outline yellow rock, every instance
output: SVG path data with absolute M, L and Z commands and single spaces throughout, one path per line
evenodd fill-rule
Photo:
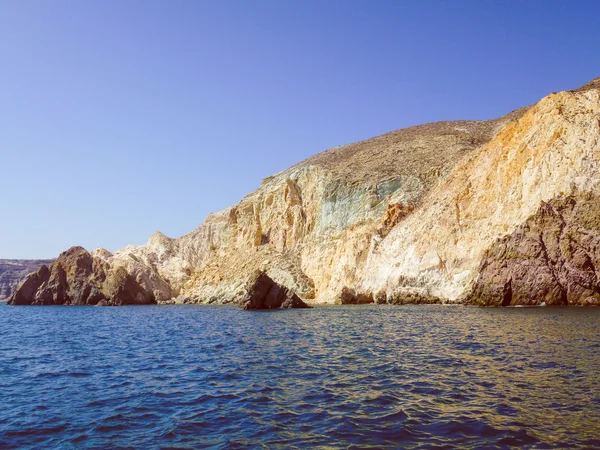
M 198 302 L 236 302 L 244 293 L 243 287 L 255 269 L 263 268 L 274 281 L 317 303 L 334 303 L 344 286 L 384 298 L 404 292 L 433 296 L 452 301 L 458 300 L 474 282 L 483 252 L 498 238 L 512 231 L 537 209 L 540 203 L 573 190 L 597 190 L 599 181 L 600 79 L 576 91 L 551 94 L 535 105 L 491 121 L 462 121 L 427 124 L 393 132 L 369 140 L 328 150 L 264 180 L 259 188 L 232 207 L 207 217 L 203 225 L 176 240 L 157 233 L 144 246 L 128 247 L 104 258 L 137 274 L 147 285 L 153 282 L 149 274 L 168 282 L 177 293 Z M 159 298 L 161 289 L 153 289 Z

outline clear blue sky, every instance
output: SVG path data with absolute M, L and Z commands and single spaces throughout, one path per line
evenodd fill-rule
M 600 75 L 600 1 L 567 0 L 509 1 L 243 0 L 84 1 L 0 0 L 0 258 L 51 257 L 73 245 L 114 250 L 128 244 L 142 244 L 156 229 L 176 238 L 201 224 L 207 214 L 230 206 L 259 185 L 262 179 L 324 149 L 420 123 L 454 119 L 489 119 L 534 102 L 550 92 L 574 88 Z

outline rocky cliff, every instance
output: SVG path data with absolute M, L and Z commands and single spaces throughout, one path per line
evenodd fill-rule
M 112 270 L 124 270 L 159 302 L 178 296 L 179 301 L 222 303 L 238 301 L 247 296 L 247 284 L 257 269 L 266 273 L 272 280 L 312 303 L 350 302 L 425 303 L 470 301 L 481 304 L 505 304 L 510 284 L 510 305 L 528 298 L 527 303 L 558 302 L 566 303 L 591 303 L 596 298 L 590 276 L 597 266 L 590 255 L 593 268 L 586 266 L 587 282 L 574 281 L 566 267 L 579 264 L 579 252 L 560 252 L 560 263 L 545 263 L 548 271 L 564 271 L 554 277 L 561 286 L 547 289 L 555 294 L 534 294 L 547 288 L 525 290 L 512 280 L 527 267 L 543 264 L 534 250 L 521 252 L 517 258 L 506 258 L 507 248 L 515 249 L 521 245 L 518 237 L 528 222 L 544 229 L 546 222 L 531 218 L 549 202 L 557 208 L 566 197 L 586 202 L 599 186 L 598 163 L 600 156 L 600 78 L 577 90 L 551 94 L 536 104 L 495 120 L 442 122 L 408 128 L 357 143 L 325 151 L 263 181 L 261 186 L 234 206 L 208 217 L 199 228 L 175 240 L 156 232 L 144 246 L 127 247 L 113 254 L 101 249 L 90 254 Z M 560 215 L 572 221 L 568 242 L 588 242 L 584 237 L 595 229 L 583 226 L 579 215 Z M 527 279 L 530 286 L 549 282 L 538 279 L 533 270 Z M 591 242 L 584 251 L 594 253 Z
M 39 269 L 43 264 L 50 264 L 53 260 L 22 260 L 0 259 L 0 301 L 7 300 L 18 285 L 28 274 Z
M 9 303 L 16 305 L 122 305 L 131 304 L 151 304 L 156 303 L 153 291 L 145 288 L 138 282 L 130 272 L 123 267 L 114 267 L 101 258 L 94 257 L 87 251 L 81 247 L 73 247 L 60 255 L 49 267 L 43 264 L 37 272 L 29 274 L 10 298 Z
M 504 306 L 545 304 L 550 305 L 600 305 L 600 283 L 598 279 L 598 267 L 600 263 L 600 197 L 594 192 L 579 193 L 575 191 L 566 197 L 561 196 L 541 205 L 538 210 L 512 233 L 496 241 L 484 254 L 479 269 L 479 276 L 468 300 L 473 304 Z

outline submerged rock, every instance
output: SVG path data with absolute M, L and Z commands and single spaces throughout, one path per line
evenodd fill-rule
M 417 292 L 398 292 L 391 295 L 388 299 L 388 303 L 396 305 L 423 304 L 440 304 L 444 303 L 442 299 L 438 297 L 434 296 L 430 294 Z
M 240 303 L 241 307 L 246 310 L 284 308 L 310 308 L 310 306 L 300 299 L 297 295 L 287 288 L 276 283 L 263 271 L 258 271 L 252 276 L 247 285 L 246 294 Z

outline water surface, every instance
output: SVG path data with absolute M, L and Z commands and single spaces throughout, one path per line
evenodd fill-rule
M 520 446 L 529 448 L 600 447 L 600 308 L 525 308 L 493 309 L 435 306 L 345 306 L 270 312 L 245 312 L 232 307 L 186 306 L 96 308 L 88 307 L 16 307 L 0 305 L 0 448 L 307 448 L 446 448 L 450 446 L 468 448 Z

